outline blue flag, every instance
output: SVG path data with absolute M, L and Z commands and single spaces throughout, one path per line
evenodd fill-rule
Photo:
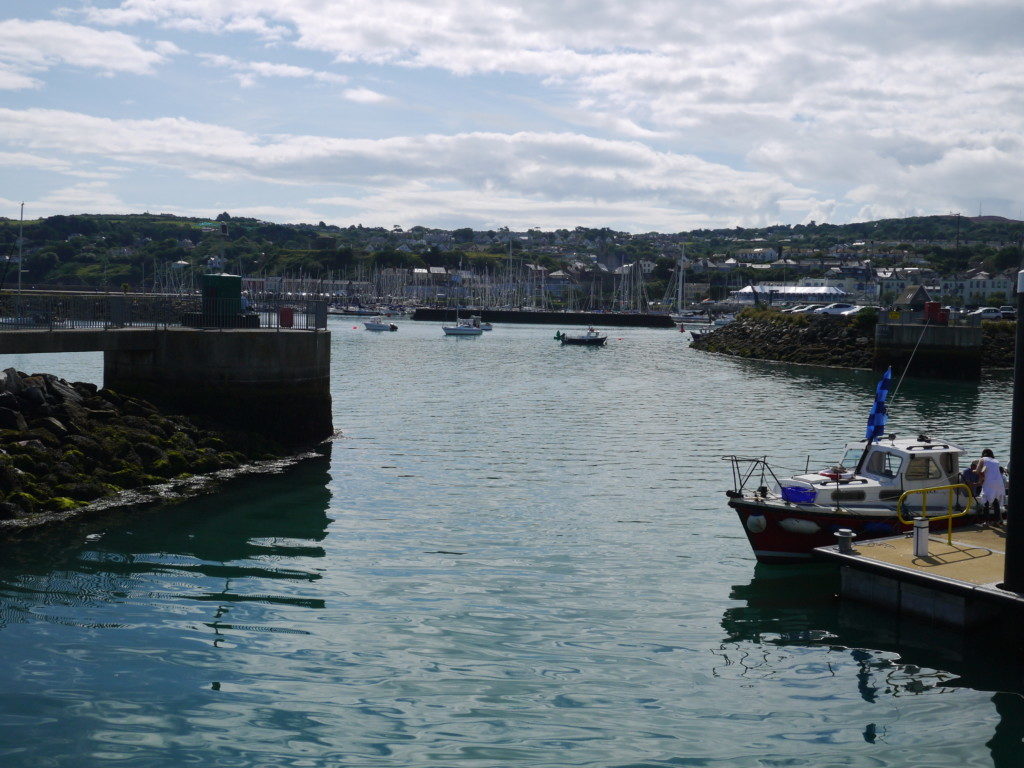
M 892 378 L 892 370 L 890 366 L 883 375 L 876 388 L 876 397 L 867 422 L 866 439 L 870 442 L 879 438 L 884 434 L 884 429 L 888 419 L 886 403 Z

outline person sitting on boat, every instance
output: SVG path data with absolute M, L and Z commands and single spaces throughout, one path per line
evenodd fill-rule
M 981 494 L 981 475 L 979 471 L 979 460 L 971 461 L 970 467 L 962 471 L 961 476 L 961 482 L 969 487 L 972 495 L 976 498 Z
M 987 448 L 982 451 L 982 457 L 979 462 L 979 473 L 981 477 L 981 485 L 982 491 L 979 499 L 984 503 L 984 512 L 993 516 L 996 521 L 1001 520 L 1001 506 L 1005 506 L 1006 488 L 1002 470 L 991 449 Z

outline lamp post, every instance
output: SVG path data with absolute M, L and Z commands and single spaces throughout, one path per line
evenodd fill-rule
M 18 286 L 17 290 L 20 295 L 22 291 L 23 252 L 23 230 L 24 202 L 21 202 L 20 207 L 19 232 L 18 241 Z

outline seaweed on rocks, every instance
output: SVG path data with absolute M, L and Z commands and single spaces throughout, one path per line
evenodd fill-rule
M 105 509 L 146 501 L 187 496 L 235 473 L 246 473 L 262 465 L 271 471 L 302 457 L 261 435 L 227 429 L 181 415 L 165 414 L 147 401 L 84 383 L 70 383 L 49 374 L 27 375 L 10 367 L 0 374 L 0 536 L 14 534 L 69 519 L 90 509 Z
M 748 309 L 741 312 L 736 320 L 711 332 L 692 342 L 691 346 L 696 349 L 745 358 L 849 368 L 870 368 L 874 351 L 874 316 L 839 317 L 784 314 L 774 310 Z

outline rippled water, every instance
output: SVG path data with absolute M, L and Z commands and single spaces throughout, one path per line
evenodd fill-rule
M 723 494 L 731 477 L 723 453 L 769 454 L 792 468 L 838 459 L 841 443 L 861 436 L 876 376 L 739 361 L 692 351 L 681 333 L 614 329 L 607 349 L 563 348 L 551 339 L 554 327 L 500 327 L 480 338 L 444 338 L 436 325 L 404 322 L 398 333 L 372 334 L 338 321 L 333 327 L 335 425 L 344 431 L 331 456 L 275 477 L 242 480 L 216 496 L 0 551 L 0 766 L 454 766 L 1012 766 L 1024 762 L 1022 688 L 987 638 L 965 638 L 834 600 L 834 575 L 827 567 L 757 567 Z M 1010 383 L 1005 375 L 986 378 L 980 385 L 904 383 L 893 407 L 895 432 L 923 431 L 957 441 L 974 455 L 988 445 L 1006 457 Z M 8 358 L 4 364 L 97 381 L 102 374 L 98 355 Z

